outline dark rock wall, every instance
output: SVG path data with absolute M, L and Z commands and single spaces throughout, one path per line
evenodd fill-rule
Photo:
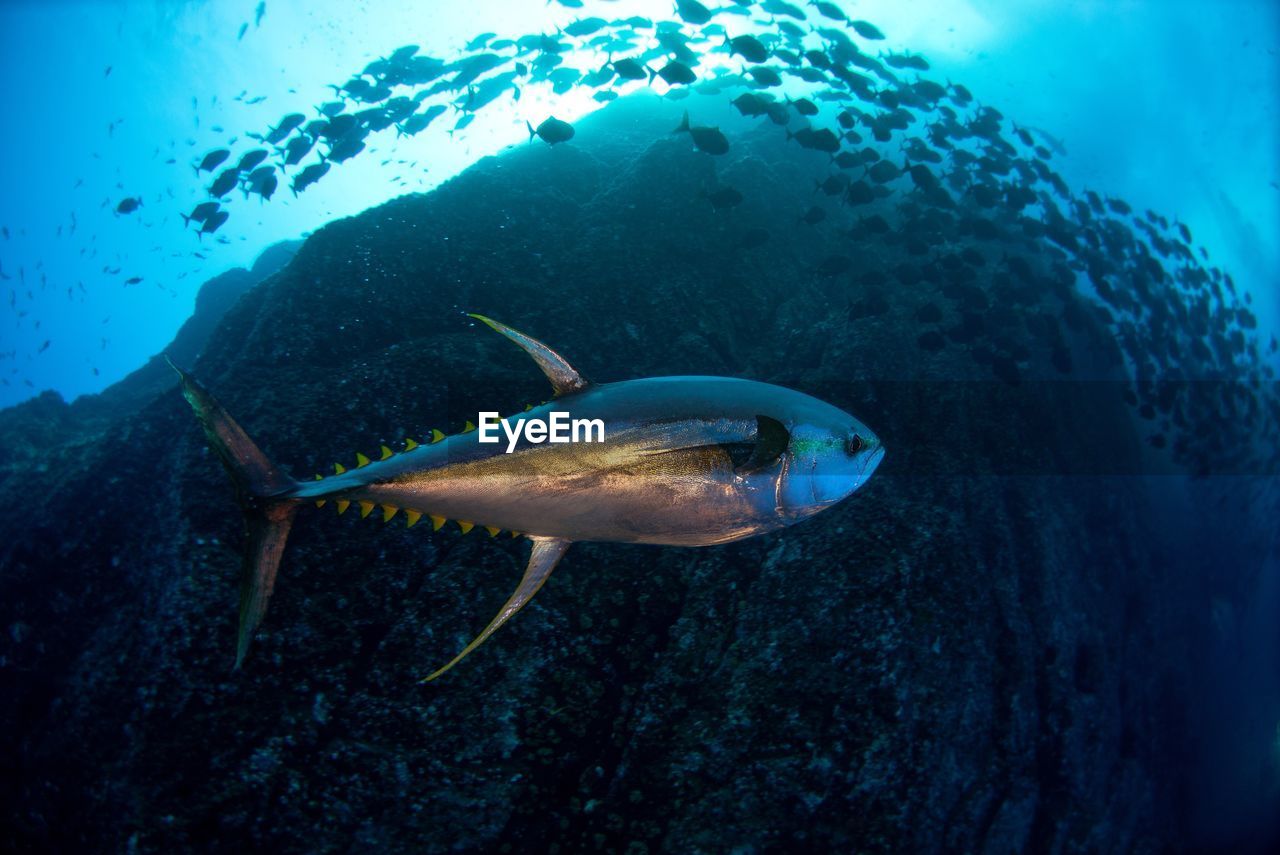
M 455 671 L 430 686 L 417 683 L 478 631 L 516 584 L 528 549 L 522 542 L 307 510 L 298 518 L 266 622 L 242 671 L 231 673 L 241 524 L 224 477 L 172 382 L 92 421 L 46 397 L 0 415 L 5 458 L 0 525 L 0 743 L 6 843 L 24 848 L 357 850 L 664 851 L 1156 851 L 1179 842 L 1169 744 L 1178 740 L 1188 692 L 1179 662 L 1193 639 L 1178 582 L 1152 545 L 1140 482 L 1128 477 L 1140 447 L 1116 385 L 1037 381 L 1035 360 L 1019 387 L 995 382 L 960 349 L 920 350 L 913 314 L 928 294 L 895 290 L 887 312 L 852 318 L 849 306 L 868 295 L 857 279 L 814 272 L 840 238 L 795 222 L 826 159 L 750 133 L 716 163 L 667 132 L 679 114 L 592 147 L 589 125 L 572 145 L 527 147 L 483 162 L 428 196 L 405 197 L 317 231 L 283 270 L 243 295 L 223 318 L 193 369 L 270 454 L 300 477 L 437 427 L 453 433 L 478 410 L 545 400 L 545 380 L 520 352 L 460 314 L 478 310 L 548 341 L 593 378 L 728 373 L 796 386 L 854 412 L 882 435 L 889 455 L 871 483 L 838 507 L 780 534 L 709 550 L 577 544 L 532 606 Z M 717 214 L 697 192 L 721 180 L 745 192 L 742 207 Z M 1107 377 L 1109 363 L 1090 328 L 1078 334 L 1083 369 Z M 854 254 L 855 271 L 893 264 L 897 248 Z M 742 249 L 744 228 L 768 226 L 769 244 Z

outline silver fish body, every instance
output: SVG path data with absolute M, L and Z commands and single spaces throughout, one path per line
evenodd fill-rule
M 853 417 L 818 399 L 775 385 L 724 377 L 665 377 L 595 385 L 509 418 L 513 426 L 533 419 L 549 422 L 554 411 L 579 419 L 598 419 L 604 424 L 604 442 L 532 443 L 524 439 L 508 454 L 506 442 L 482 443 L 477 429 L 318 481 L 301 483 L 295 495 L 299 498 L 365 502 L 534 535 L 576 541 L 606 541 L 691 546 L 720 544 L 783 528 L 844 498 L 869 478 L 883 454 L 875 435 Z M 792 446 L 765 465 L 745 470 L 735 466 L 728 446 L 755 443 L 761 414 L 786 427 Z M 847 465 L 818 467 L 818 456 L 829 448 L 842 453 L 855 435 L 865 446 Z
M 853 416 L 811 396 L 776 385 L 724 377 L 662 377 L 603 384 L 590 384 L 563 357 L 542 343 L 488 318 L 472 315 L 523 348 L 547 375 L 557 395 L 553 401 L 509 418 L 507 427 L 521 439 L 508 446 L 504 429 L 494 442 L 482 442 L 480 429 L 422 444 L 410 441 L 399 455 L 384 446 L 380 461 L 358 456 L 359 466 L 311 481 L 298 482 L 277 468 L 195 378 L 178 368 L 184 393 L 231 478 L 246 519 L 247 543 L 243 561 L 237 667 L 243 661 L 254 631 L 263 618 L 293 519 L 302 504 L 334 502 L 340 513 L 356 504 L 366 516 L 379 506 L 387 520 L 403 511 L 410 525 L 429 515 L 436 527 L 455 518 L 466 532 L 476 525 L 523 534 L 534 544 L 521 584 L 489 625 L 449 663 L 425 678 L 434 680 L 475 649 L 531 599 L 574 541 L 605 541 L 690 546 L 722 544 L 784 528 L 839 502 L 865 483 L 885 455 L 878 437 Z M 598 421 L 602 430 L 590 442 L 534 442 L 522 428 L 538 419 L 548 425 L 557 412 L 572 420 Z

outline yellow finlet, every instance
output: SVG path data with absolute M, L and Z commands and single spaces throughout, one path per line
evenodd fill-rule
M 344 514 L 350 505 L 350 501 L 346 500 L 338 500 L 336 503 L 337 510 L 339 515 Z
M 524 407 L 524 411 L 527 412 L 531 410 L 533 408 L 531 404 L 526 404 Z
M 485 526 L 486 530 L 490 535 L 492 537 L 496 537 L 501 530 L 499 527 L 491 526 Z
M 365 466 L 369 464 L 370 460 L 368 457 L 361 453 L 357 452 L 356 454 L 357 464 L 357 468 Z
M 392 450 L 385 444 L 381 446 L 381 453 L 380 460 L 386 460 L 392 456 Z
M 398 512 L 400 508 L 384 504 L 381 506 L 383 513 L 384 522 L 389 522 Z
M 359 502 L 360 508 L 360 514 L 361 518 L 366 518 L 372 510 L 374 506 L 373 502 L 364 501 Z
M 430 515 L 434 531 L 439 531 L 447 520 L 443 517 L 434 515 Z
M 438 430 L 433 428 L 431 432 L 431 443 L 437 443 L 445 438 L 445 434 Z
M 322 508 L 326 505 L 326 500 L 317 500 L 315 503 L 316 507 Z
M 476 426 L 471 420 L 466 420 L 462 433 L 466 433 L 475 430 Z
M 470 532 L 474 526 L 474 523 L 466 521 L 458 520 L 457 522 L 463 534 L 466 534 Z
M 335 474 L 342 474 L 346 472 L 346 468 L 340 463 L 334 463 Z
M 314 480 L 323 480 L 323 476 L 317 473 L 314 476 Z
M 405 442 L 405 450 L 410 451 L 419 446 L 420 444 L 411 438 L 406 438 L 404 442 Z
M 418 522 L 422 515 L 420 512 L 413 510 L 406 510 L 405 515 L 407 520 L 407 524 L 406 528 L 412 528 Z
M 520 536 L 521 532 L 520 532 L 513 530 L 510 533 L 510 537 L 514 539 L 515 538 Z

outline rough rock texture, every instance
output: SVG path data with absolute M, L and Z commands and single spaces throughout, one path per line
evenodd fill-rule
M 466 322 L 461 310 L 484 312 L 552 343 L 594 379 L 678 373 L 732 374 L 792 385 L 849 409 L 881 434 L 889 456 L 868 486 L 834 509 L 778 535 L 706 550 L 577 544 L 532 606 L 444 680 L 417 683 L 483 626 L 520 578 L 526 544 L 306 510 L 295 527 L 269 614 L 243 671 L 231 672 L 241 523 L 224 477 L 172 381 L 157 381 L 89 420 L 48 396 L 1 415 L 0 540 L 0 754 L 6 847 L 175 850 L 570 851 L 1155 851 L 1177 843 L 1180 770 L 1165 759 L 1186 734 L 1184 652 L 1206 628 L 1186 614 L 1172 559 L 1151 545 L 1135 472 L 1140 449 L 1116 385 L 1036 381 L 1052 372 L 1034 358 L 1021 385 L 997 383 L 960 348 L 919 349 L 914 313 L 928 294 L 894 291 L 887 311 L 868 313 L 860 280 L 817 270 L 844 238 L 794 223 L 826 158 L 757 134 L 736 137 L 732 154 L 715 162 L 667 132 L 679 116 L 668 108 L 655 122 L 623 103 L 581 127 L 573 145 L 525 147 L 479 164 L 428 196 L 404 197 L 316 232 L 286 267 L 240 297 L 213 332 L 193 369 L 271 456 L 302 477 L 436 426 L 454 432 L 478 411 L 546 399 L 545 380 L 511 344 Z M 715 213 L 699 193 L 718 179 L 748 196 L 741 208 Z M 1106 348 L 1085 329 L 1078 344 L 1081 370 L 1107 376 Z M 855 271 L 895 262 L 890 247 L 855 256 Z M 771 242 L 753 250 L 738 243 L 749 225 L 769 226 Z

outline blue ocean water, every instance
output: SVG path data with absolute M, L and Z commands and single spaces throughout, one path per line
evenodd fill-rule
M 12 81 L 10 132 L 3 138 L 0 257 L 6 301 L 0 404 L 11 404 L 51 388 L 67 398 L 105 388 L 161 349 L 190 312 L 199 283 L 231 266 L 247 266 L 263 248 L 403 193 L 426 191 L 482 156 L 525 141 L 524 124 L 553 113 L 572 119 L 600 106 L 580 86 L 560 96 L 535 85 L 517 102 L 505 96 L 456 137 L 440 132 L 456 121 L 454 108 L 430 132 L 397 140 L 394 129 L 369 138 L 369 149 L 294 199 L 283 183 L 269 205 L 232 193 L 226 208 L 238 213 L 213 238 L 201 240 L 180 218 L 205 199 L 212 176 L 191 169 L 206 153 L 238 140 L 237 155 L 252 148 L 248 133 L 265 131 L 288 112 L 312 113 L 352 71 L 408 42 L 417 43 L 425 55 L 449 56 L 482 32 L 527 33 L 550 31 L 591 13 L 552 3 L 449 3 L 271 4 L 224 2 L 9 2 L 2 6 L 5 63 Z M 1089 188 L 1188 224 L 1196 242 L 1250 294 L 1263 331 L 1276 329 L 1280 192 L 1277 188 L 1276 7 L 1270 2 L 978 2 L 953 0 L 931 3 L 866 2 L 856 8 L 885 32 L 884 48 L 916 51 L 927 57 L 937 78 L 962 81 L 979 100 L 1063 146 L 1054 166 L 1073 188 Z M 605 16 L 668 16 L 668 2 L 599 3 Z M 126 197 L 142 200 L 138 212 L 119 216 L 115 209 Z
M 1280 8 L 1274 2 L 1070 2 L 1066 0 L 792 3 L 549 2 L 11 2 L 0 5 L 0 37 L 10 89 L 0 155 L 0 294 L 0 407 L 16 406 L 49 390 L 66 400 L 102 392 L 165 348 L 192 313 L 201 284 L 230 269 L 251 266 L 264 250 L 407 194 L 429 193 L 487 156 L 545 144 L 533 135 L 551 115 L 577 127 L 572 145 L 592 146 L 590 113 L 618 108 L 600 93 L 656 93 L 677 116 L 684 102 L 731 127 L 730 98 L 761 91 L 779 103 L 811 97 L 818 109 L 811 126 L 835 128 L 838 107 L 857 106 L 840 149 L 854 152 L 873 142 L 872 119 L 902 106 L 884 99 L 824 101 L 814 93 L 840 88 L 795 74 L 776 87 L 744 80 L 708 87 L 716 75 L 744 75 L 753 62 L 724 48 L 721 34 L 756 34 L 772 50 L 794 51 L 797 63 L 770 57 L 778 67 L 823 69 L 784 40 L 832 49 L 822 27 L 847 34 L 888 77 L 857 67 L 876 92 L 933 81 L 946 97 L 906 106 L 920 118 L 909 134 L 922 139 L 948 119 L 975 124 L 998 110 L 999 136 L 1030 163 L 1035 158 L 1068 189 L 1056 199 L 1075 226 L 1113 216 L 1151 244 L 1167 270 L 1204 266 L 1229 310 L 1200 325 L 1194 293 L 1174 320 L 1135 309 L 1135 324 L 1116 333 L 1129 366 L 1141 380 L 1237 383 L 1263 402 L 1262 430 L 1243 439 L 1230 411 L 1162 431 L 1132 478 L 1152 504 L 1148 532 L 1184 603 L 1191 598 L 1213 644 L 1195 647 L 1193 670 L 1203 703 L 1188 711 L 1177 740 L 1187 754 L 1163 759 L 1169 769 L 1191 770 L 1152 815 L 1184 814 L 1186 838 L 1164 842 L 1187 849 L 1266 848 L 1280 803 L 1280 566 L 1276 538 L 1275 414 L 1267 415 L 1280 362 L 1280 185 Z M 1203 365 L 1178 357 L 1175 370 L 1147 374 L 1142 330 L 1196 354 L 1192 340 L 1207 342 Z M 1162 453 L 1180 429 L 1200 437 L 1216 424 L 1231 447 L 1172 460 Z M 695 93 L 651 73 L 682 60 L 703 78 Z M 601 72 L 628 51 L 644 60 L 640 79 L 627 82 Z M 994 183 L 1033 182 L 986 150 Z M 893 137 L 881 162 L 931 164 Z M 219 176 L 257 150 L 266 156 L 232 175 L 226 194 L 210 193 Z M 875 24 L 885 37 L 869 39 L 839 20 L 837 12 Z M 333 132 L 334 121 L 366 109 L 355 136 Z M 1031 204 L 1032 218 L 1051 232 L 1056 221 L 1048 204 Z M 830 255 L 830 276 L 843 276 L 854 259 Z M 1089 684 L 1089 657 L 1076 656 L 1076 684 Z M 922 186 L 903 176 L 893 191 L 906 200 Z M 409 67 L 422 79 L 378 87 Z M 938 143 L 938 175 L 957 159 Z M 1095 297 L 1083 264 L 1074 268 L 1083 292 Z M 853 316 L 878 314 L 872 299 L 863 297 Z M 1146 640 L 1176 648 L 1193 634 Z M 678 32 L 705 34 L 680 52 Z M 1033 822 L 1027 849 L 1049 833 Z M 15 620 L 9 632 L 19 642 L 27 624 Z M 790 104 L 788 131 L 803 126 Z M 924 67 L 893 63 L 922 56 Z M 293 141 L 300 159 L 286 164 Z

